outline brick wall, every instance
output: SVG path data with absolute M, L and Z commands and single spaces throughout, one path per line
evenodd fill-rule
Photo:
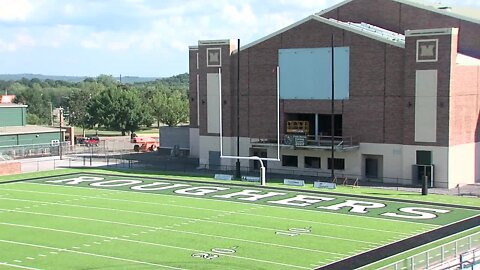
M 461 66 L 457 65 L 453 67 L 452 92 L 450 107 L 450 145 L 455 145 L 476 142 L 480 142 L 479 117 L 480 110 L 479 105 L 479 100 L 480 88 L 479 84 L 480 72 L 480 66 Z
M 0 165 L 0 175 L 7 175 L 21 173 L 21 163 L 19 162 L 1 162 Z
M 241 73 L 240 77 L 241 87 L 241 136 L 268 138 L 276 138 L 276 67 L 278 63 L 278 50 L 282 48 L 297 48 L 330 47 L 332 32 L 335 36 L 335 46 L 350 46 L 350 99 L 336 102 L 336 111 L 343 114 L 343 136 L 352 136 L 356 142 L 387 143 L 402 143 L 402 131 L 404 103 L 403 97 L 404 52 L 401 48 L 378 41 L 313 20 L 311 20 L 242 51 L 241 56 Z M 284 114 L 289 113 L 311 113 L 330 114 L 330 102 L 326 100 L 281 100 L 281 133 L 284 129 Z M 236 60 L 232 57 L 232 70 L 236 71 Z M 232 94 L 237 93 L 236 84 L 232 84 Z M 230 132 L 224 129 L 225 135 Z M 237 119 L 231 119 L 235 124 Z
M 407 36 L 405 48 L 405 72 L 404 76 L 405 80 L 405 101 L 408 105 L 404 111 L 403 138 L 403 144 L 411 145 L 448 146 L 449 140 L 449 121 L 450 113 L 449 113 L 451 68 L 452 60 L 452 51 L 455 51 L 454 44 L 457 36 L 446 35 L 422 35 L 411 37 Z M 415 142 L 415 96 L 416 70 L 437 70 L 437 133 L 436 143 Z M 416 48 L 418 39 L 438 39 L 438 61 L 434 62 L 416 62 Z

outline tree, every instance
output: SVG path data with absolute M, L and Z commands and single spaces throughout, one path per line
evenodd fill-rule
M 68 100 L 68 106 L 70 114 L 70 125 L 81 127 L 83 132 L 83 136 L 85 136 L 85 128 L 90 126 L 88 110 L 87 110 L 91 100 L 91 92 L 85 89 L 81 89 L 70 93 Z
M 154 94 L 151 101 L 150 105 L 152 109 L 153 115 L 157 120 L 157 124 L 161 122 L 169 126 L 176 126 L 180 123 L 184 123 L 188 121 L 189 112 L 187 96 L 177 89 L 173 91 L 159 91 Z
M 91 117 L 91 124 L 95 124 L 103 126 L 110 129 L 121 131 L 123 136 L 128 131 L 133 132 L 138 130 L 147 112 L 136 91 L 128 88 L 116 87 L 111 87 L 102 91 L 96 96 L 92 98 L 92 102 L 88 108 L 88 112 Z
M 34 83 L 31 88 L 28 88 L 21 92 L 22 93 L 17 94 L 16 103 L 20 103 L 28 105 L 27 110 L 29 114 L 36 115 L 35 121 L 38 124 L 46 124 L 50 122 L 51 116 L 50 105 L 50 101 L 48 96 L 43 94 L 41 85 L 37 83 Z

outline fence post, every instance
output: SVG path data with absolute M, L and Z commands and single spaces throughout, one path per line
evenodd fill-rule
M 426 254 L 426 267 L 428 270 L 429 266 L 429 251 L 427 251 Z
M 455 258 L 458 254 L 458 243 L 459 242 L 455 241 L 454 247 L 455 251 L 454 249 Z
M 441 262 L 443 263 L 445 258 L 444 253 L 444 245 L 442 245 L 441 248 Z
M 411 262 L 411 269 L 415 269 L 414 259 L 413 255 L 410 260 Z
M 53 162 L 54 160 L 54 170 L 56 170 L 56 160 L 54 158 Z

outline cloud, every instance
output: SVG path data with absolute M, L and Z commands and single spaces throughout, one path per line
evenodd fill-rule
M 5 22 L 14 21 L 26 21 L 32 13 L 33 9 L 32 3 L 27 0 L 0 0 L 0 21 L 7 21 Z

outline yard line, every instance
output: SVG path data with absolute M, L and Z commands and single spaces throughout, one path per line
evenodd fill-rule
M 244 227 L 248 228 L 265 230 L 275 232 L 281 230 L 281 229 L 262 227 L 249 225 L 245 225 L 233 223 L 217 221 L 194 218 L 182 217 L 173 215 L 169 215 L 138 211 L 123 210 L 121 209 L 109 208 L 90 206 L 79 205 L 60 203 L 56 202 L 48 203 L 48 204 L 55 205 L 74 207 L 90 209 L 94 209 L 112 211 L 122 212 L 136 214 L 156 216 L 167 217 L 172 218 L 183 219 L 198 222 L 204 222 L 218 224 L 233 226 Z M 308 237 L 312 236 L 315 237 L 333 239 L 345 241 L 361 243 L 366 244 L 378 245 L 379 243 L 372 242 L 368 241 L 357 240 L 339 237 L 329 236 L 316 234 L 311 232 L 311 233 L 304 235 Z M 27 202 L 32 202 L 37 203 L 41 201 L 38 201 L 21 199 L 5 198 L 0 198 L 0 200 L 22 201 Z
M 9 226 L 30 228 L 34 229 L 43 230 L 53 231 L 65 233 L 103 238 L 110 240 L 115 240 L 147 245 L 159 246 L 168 248 L 177 249 L 183 250 L 191 252 L 203 252 L 205 251 L 193 249 L 155 243 L 136 240 L 117 238 L 119 237 L 113 237 L 100 235 L 85 233 L 63 230 L 42 227 L 25 225 L 10 223 L 0 223 L 1 224 Z M 239 259 L 250 260 L 269 264 L 273 264 L 303 269 L 311 269 L 309 268 L 295 265 L 287 264 L 265 260 L 258 259 L 227 254 L 221 254 L 225 256 Z M 56 250 L 89 255 L 103 257 L 109 257 L 111 256 L 107 256 L 96 254 L 65 249 L 56 248 L 43 246 L 45 248 Z M 0 242 L 13 243 L 18 243 L 28 245 L 26 246 L 43 247 L 37 245 L 6 240 L 1 240 L 0 238 Z M 167 266 L 163 266 L 168 268 L 177 269 L 182 269 Z M 125 260 L 130 260 L 128 259 L 119 258 Z M 116 258 L 118 257 L 110 257 L 112 258 Z
M 172 267 L 170 266 L 152 263 L 141 261 L 128 259 L 117 257 L 110 256 L 97 254 L 93 253 L 84 252 L 71 250 L 63 248 L 58 248 L 40 245 L 33 244 L 14 241 L 4 240 L 0 239 L 0 242 L 19 245 L 34 247 L 46 249 L 50 250 L 54 250 L 62 252 L 67 252 L 84 255 L 97 257 L 110 259 L 123 261 L 140 264 L 161 267 L 170 269 L 183 270 L 185 269 L 183 268 Z
M 22 192 L 42 194 L 57 195 L 81 197 L 95 199 L 126 202 L 152 205 L 169 206 L 190 209 L 226 213 L 233 213 L 237 214 L 237 212 L 206 208 L 188 206 L 184 206 L 173 204 L 158 203 L 142 201 L 100 197 L 96 196 L 90 196 L 69 194 L 61 193 L 37 191 L 23 190 L 0 188 L 5 190 Z M 246 213 L 240 213 L 240 215 L 254 216 L 256 217 L 269 218 L 292 221 L 297 221 L 314 223 L 324 225 L 349 228 L 363 230 L 380 232 L 400 234 L 407 236 L 411 234 L 395 231 L 370 228 L 339 224 L 317 221 L 297 219 L 293 219 L 281 217 Z M 388 219 L 381 219 L 385 221 L 395 222 L 397 221 L 434 228 L 441 227 L 438 225 L 412 222 Z M 271 207 L 285 209 L 291 209 L 314 212 L 320 214 L 329 213 L 329 212 L 306 210 L 308 209 L 291 208 L 285 207 L 269 206 Z M 69 187 L 72 188 L 82 188 L 92 190 L 96 190 L 91 188 L 77 187 Z M 339 213 L 334 213 L 340 215 L 354 216 L 352 215 Z M 58 186 L 60 185 L 36 184 L 39 185 Z M 152 194 L 150 193 L 134 193 L 137 194 Z M 127 192 L 131 193 L 131 191 L 120 191 L 123 192 Z M 220 200 L 222 202 L 232 202 L 230 201 L 224 201 Z M 165 195 L 169 197 L 174 195 Z M 181 197 L 185 199 L 190 197 Z M 115 192 L 119 190 L 111 190 Z M 354 217 L 363 217 L 361 216 L 356 216 Z M 34 184 L 33 182 L 28 184 Z M 219 200 L 214 200 L 218 202 Z
M 178 230 L 164 228 L 137 224 L 128 223 L 112 221 L 79 217 L 60 215 L 41 213 L 25 211 L 11 210 L 4 209 L 0 209 L 1 210 L 7 211 L 24 213 L 36 215 L 40 215 L 56 217 L 74 219 L 90 221 L 103 223 L 114 224 L 133 227 L 148 228 L 154 228 L 158 230 L 169 231 L 179 233 L 195 235 L 209 237 L 213 237 L 244 242 L 265 245 L 273 246 L 283 248 L 299 250 L 333 255 L 337 255 L 344 256 L 345 254 L 338 253 L 306 248 L 284 245 L 266 242 L 257 241 L 238 238 L 229 237 L 210 234 L 197 233 L 193 232 Z M 123 237 L 127 238 L 130 236 L 125 236 Z
M 22 266 L 8 263 L 4 262 L 0 262 L 0 265 L 3 265 L 16 268 L 30 270 L 42 270 L 39 268 L 35 268 Z
M 261 208 L 265 207 L 272 208 L 291 209 L 295 209 L 299 211 L 303 211 L 333 215 L 343 215 L 356 218 L 383 220 L 385 221 L 398 222 L 418 225 L 419 222 L 410 221 L 395 219 L 383 218 L 381 217 L 363 216 L 349 214 L 336 212 L 321 211 L 306 209 L 291 207 L 284 207 L 268 204 L 258 204 L 250 202 L 231 201 L 225 200 L 221 200 L 209 198 L 190 197 L 186 196 L 166 194 L 150 193 L 146 193 L 138 192 L 127 190 L 101 189 L 89 187 L 70 186 L 50 184 L 46 183 L 22 182 L 23 183 L 16 182 L 17 185 L 25 184 L 28 185 L 43 185 L 60 187 L 73 188 L 86 189 L 93 190 L 91 189 L 98 190 L 109 191 L 113 193 L 117 193 L 142 194 L 166 196 L 177 198 L 179 197 L 192 199 L 197 200 L 206 200 L 218 202 L 219 201 L 236 204 L 241 204 L 243 205 L 248 204 L 261 206 Z M 420 223 L 425 226 L 430 226 L 434 228 L 439 227 L 438 225 Z M 205 210 L 215 211 L 214 209 L 204 208 L 202 209 Z M 172 204 L 161 204 L 163 205 L 174 206 L 178 205 Z M 296 193 L 302 194 L 301 191 Z M 381 201 L 380 197 L 377 201 Z M 451 206 L 446 208 L 452 208 Z M 62 194 L 54 193 L 60 195 Z

